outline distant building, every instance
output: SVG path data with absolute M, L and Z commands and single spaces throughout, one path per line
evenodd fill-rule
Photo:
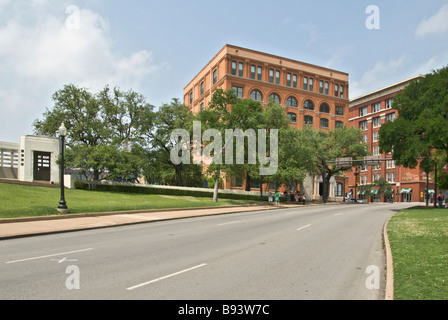
M 220 88 L 224 90 L 234 89 L 238 97 L 244 99 L 252 99 L 266 105 L 270 99 L 284 107 L 293 127 L 301 129 L 306 123 L 317 129 L 330 130 L 348 124 L 349 93 L 348 89 L 349 77 L 347 73 L 294 60 L 231 45 L 225 45 L 218 53 L 187 85 L 184 89 L 184 104 L 190 107 L 192 112 L 196 113 L 207 107 L 216 89 Z M 303 187 L 306 191 L 307 199 L 320 198 L 322 177 L 310 176 L 306 180 Z M 338 196 L 342 199 L 345 180 L 337 181 L 333 177 L 329 190 L 330 199 Z M 231 182 L 225 181 L 224 188 L 246 189 L 244 179 L 234 177 Z M 298 186 L 292 184 L 284 187 L 289 191 L 296 191 Z M 259 190 L 259 186 L 255 183 L 251 187 Z M 269 185 L 262 189 L 269 191 Z
M 356 191 L 357 198 L 364 199 L 370 201 L 382 201 L 393 200 L 396 202 L 422 202 L 426 201 L 426 173 L 418 167 L 414 169 L 409 169 L 402 166 L 397 166 L 392 158 L 392 154 L 380 154 L 379 149 L 379 132 L 381 125 L 389 121 L 394 121 L 398 115 L 398 111 L 392 108 L 393 99 L 399 93 L 403 92 L 407 85 L 422 78 L 424 76 L 416 76 L 411 78 L 361 96 L 351 100 L 349 107 L 349 126 L 360 128 L 362 131 L 364 141 L 369 144 L 369 151 L 375 156 L 379 156 L 383 159 L 389 159 L 378 166 L 361 166 L 351 172 L 345 173 L 349 176 L 348 183 L 348 190 L 355 192 L 355 185 L 370 185 L 376 180 L 383 178 L 387 180 L 393 189 L 393 193 L 387 196 L 380 197 L 375 195 L 367 198 L 361 192 Z M 433 197 L 434 189 L 434 183 L 430 178 L 430 196 Z M 355 172 L 359 173 L 356 179 Z

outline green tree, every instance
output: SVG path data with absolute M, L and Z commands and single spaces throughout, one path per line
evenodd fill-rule
M 393 104 L 393 108 L 399 112 L 398 117 L 392 122 L 388 122 L 381 126 L 379 137 L 379 143 L 381 152 L 392 152 L 393 158 L 398 165 L 413 168 L 420 164 L 425 170 L 429 170 L 433 168 L 436 151 L 443 154 L 445 161 L 448 155 L 448 67 L 434 71 L 422 78 L 409 84 L 403 92 L 395 96 Z M 426 160 L 422 163 L 421 164 L 421 160 Z
M 164 177 L 163 181 L 173 185 L 173 179 L 168 178 L 174 176 L 174 184 L 177 186 L 185 186 L 186 182 L 196 184 L 202 179 L 201 170 L 200 166 L 195 164 L 183 164 L 185 163 L 176 164 L 171 161 L 170 153 L 178 142 L 172 140 L 171 136 L 174 130 L 179 129 L 185 129 L 192 134 L 193 116 L 188 107 L 183 104 L 177 99 L 173 99 L 170 104 L 163 104 L 155 114 L 153 120 L 154 124 L 154 128 L 146 133 L 146 140 L 152 151 L 149 155 L 156 155 L 157 162 L 151 161 L 153 167 L 163 171 L 158 178 Z M 146 171 L 150 177 L 154 170 L 147 168 Z M 190 178 L 185 179 L 186 175 Z
M 110 97 L 108 86 L 98 94 L 92 94 L 87 89 L 68 84 L 53 94 L 54 105 L 52 109 L 48 109 L 44 112 L 42 120 L 36 120 L 33 125 L 35 133 L 53 137 L 57 137 L 56 131 L 63 121 L 68 130 L 68 134 L 66 138 L 67 146 L 67 167 L 78 170 L 87 177 L 92 171 L 94 180 L 99 180 L 102 174 L 107 173 L 113 176 L 125 175 L 121 177 L 137 176 L 140 172 L 138 155 L 140 151 L 127 154 L 123 152 L 132 152 L 132 148 L 141 142 L 140 138 L 151 126 L 151 118 L 152 106 L 146 103 L 142 96 L 132 91 L 122 93 L 118 89 L 114 89 L 114 98 Z
M 301 141 L 307 146 L 305 151 L 308 156 L 306 164 L 309 171 L 319 174 L 323 177 L 323 186 L 322 199 L 326 203 L 328 195 L 328 188 L 331 178 L 336 174 L 344 171 L 351 170 L 351 167 L 342 167 L 330 164 L 338 158 L 349 157 L 355 159 L 359 159 L 367 155 L 367 144 L 362 141 L 362 135 L 359 129 L 345 126 L 332 131 L 314 130 L 309 127 L 305 127 L 301 132 Z

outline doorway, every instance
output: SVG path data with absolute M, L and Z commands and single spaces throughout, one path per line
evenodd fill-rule
M 35 151 L 34 154 L 34 174 L 33 179 L 37 181 L 44 181 L 49 182 L 51 179 L 51 154 L 52 153 Z

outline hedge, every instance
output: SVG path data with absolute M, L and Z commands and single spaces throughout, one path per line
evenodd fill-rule
M 147 187 L 133 186 L 127 185 L 109 185 L 97 184 L 94 188 L 89 190 L 126 193 L 153 194 L 165 195 L 182 196 L 187 196 L 209 198 L 213 197 L 213 191 L 186 190 L 161 188 Z M 247 200 L 260 201 L 260 195 L 245 194 L 227 193 L 219 193 L 219 198 L 224 199 Z M 77 181 L 75 185 L 76 189 L 88 189 L 89 187 L 87 183 L 81 181 Z M 287 202 L 287 198 L 280 197 L 280 202 Z M 268 201 L 268 197 L 263 195 L 263 201 Z

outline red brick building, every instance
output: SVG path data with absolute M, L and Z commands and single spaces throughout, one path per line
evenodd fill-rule
M 411 169 L 396 165 L 391 154 L 379 154 L 379 132 L 381 125 L 389 121 L 394 121 L 398 115 L 398 111 L 392 108 L 392 103 L 395 95 L 403 91 L 409 83 L 419 80 L 422 76 L 416 76 L 351 100 L 349 106 L 349 126 L 353 126 L 361 129 L 363 134 L 364 141 L 368 143 L 371 154 L 388 160 L 382 162 L 380 166 L 360 166 L 351 172 L 345 173 L 349 176 L 348 183 L 348 191 L 355 190 L 355 184 L 359 185 L 369 185 L 380 178 L 386 179 L 391 185 L 393 189 L 393 194 L 381 197 L 375 195 L 368 197 L 367 201 L 384 201 L 392 199 L 396 202 L 424 202 L 426 198 L 426 173 L 418 167 L 414 169 Z M 434 183 L 430 178 L 430 192 L 434 192 Z M 367 198 L 359 192 L 354 192 L 359 199 Z M 355 178 L 355 172 L 359 172 L 358 179 Z
M 337 127 L 348 124 L 349 112 L 349 94 L 348 89 L 349 75 L 346 73 L 278 56 L 226 44 L 216 55 L 187 85 L 184 89 L 184 104 L 190 107 L 192 112 L 196 113 L 207 107 L 215 90 L 219 88 L 225 90 L 234 89 L 239 98 L 256 100 L 263 104 L 267 103 L 270 98 L 284 107 L 287 114 L 291 121 L 291 125 L 298 129 L 302 128 L 305 123 L 324 130 L 333 130 Z M 319 177 L 308 177 L 304 184 L 308 198 L 319 198 Z M 330 198 L 337 196 L 342 197 L 344 182 L 337 184 L 333 180 L 329 194 Z M 231 187 L 226 180 L 224 188 L 245 188 L 244 181 L 233 179 Z M 287 190 L 294 190 L 297 186 L 293 186 Z M 259 186 L 252 186 L 259 190 Z

